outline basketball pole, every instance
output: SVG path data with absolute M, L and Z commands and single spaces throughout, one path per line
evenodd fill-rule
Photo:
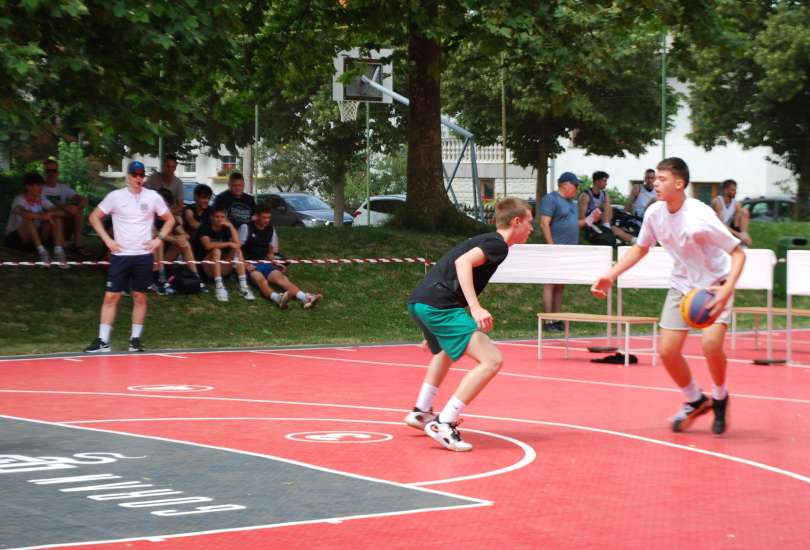
M 666 65 L 667 61 L 666 57 L 667 53 L 667 35 L 665 31 L 662 36 L 661 52 L 661 133 L 662 155 L 662 160 L 666 158 L 666 76 Z
M 366 173 L 367 201 L 366 199 L 367 209 L 367 223 L 370 228 L 371 226 L 370 215 L 371 211 L 370 194 L 370 168 L 371 164 L 370 123 L 370 104 L 367 100 L 365 103 L 366 117 Z

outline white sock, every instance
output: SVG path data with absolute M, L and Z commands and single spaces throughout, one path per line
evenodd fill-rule
M 422 411 L 427 411 L 431 410 L 433 403 L 438 391 L 438 387 L 423 382 L 416 403 L 416 407 Z
M 299 291 L 296 295 L 296 297 L 299 301 L 304 302 L 306 302 L 308 296 L 307 293 L 303 292 L 304 291 Z
M 99 338 L 106 343 L 108 343 L 110 339 L 112 328 L 112 326 L 108 324 L 99 324 Z
M 240 289 L 247 289 L 247 282 L 246 275 L 239 275 L 238 278 Z
M 132 324 L 131 334 L 131 338 L 140 338 L 142 334 L 144 326 L 145 325 L 139 324 Z
M 450 399 L 441 412 L 439 418 L 439 422 L 446 423 L 455 423 L 458 419 L 461 413 L 466 406 L 466 405 L 454 395 Z
M 700 389 L 696 382 L 693 379 L 686 387 L 681 388 L 687 402 L 691 403 L 700 399 L 702 394 Z
M 55 245 L 54 248 L 54 253 L 63 253 L 64 251 L 63 247 L 59 245 Z
M 217 288 L 221 288 L 224 286 L 222 277 L 215 277 L 215 287 Z
M 713 384 L 712 389 L 712 394 L 713 398 L 718 400 L 722 400 L 726 398 L 728 394 L 725 384 L 717 386 Z
M 47 253 L 47 251 L 44 246 L 40 245 L 39 244 L 36 248 L 38 253 Z
M 280 294 L 274 291 L 272 292 L 271 293 L 271 300 L 276 303 L 279 303 L 281 296 Z

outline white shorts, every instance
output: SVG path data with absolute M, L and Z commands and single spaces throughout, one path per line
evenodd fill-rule
M 675 330 L 691 330 L 684 320 L 681 313 L 680 306 L 684 294 L 678 290 L 669 288 L 660 317 L 659 326 L 664 329 Z M 727 325 L 730 323 L 734 297 L 732 295 L 721 314 L 715 322 Z

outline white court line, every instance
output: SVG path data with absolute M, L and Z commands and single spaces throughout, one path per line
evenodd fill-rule
M 73 358 L 60 358 L 63 360 L 73 362 L 83 362 L 82 360 Z
M 154 355 L 157 355 L 155 356 L 163 357 L 181 359 L 187 359 L 187 357 L 183 356 L 167 354 L 159 353 Z
M 288 421 L 308 421 L 337 422 L 392 425 L 400 427 L 405 425 L 401 422 L 355 419 L 316 418 L 310 417 L 301 418 L 296 417 L 172 417 L 164 418 L 105 419 L 64 421 L 59 424 L 86 424 L 124 422 L 151 422 L 174 421 L 230 421 L 257 420 Z M 407 485 L 416 486 L 422 486 L 433 485 L 478 479 L 499 475 L 521 469 L 536 460 L 536 453 L 531 446 L 517 439 L 485 431 L 465 428 L 465 432 L 475 433 L 503 440 L 515 445 L 523 451 L 523 457 L 517 462 L 509 466 L 476 474 L 451 478 L 408 483 Z
M 664 387 L 608 382 L 604 381 L 546 376 L 516 373 L 501 370 L 498 374 L 499 377 L 510 377 L 570 383 L 575 383 L 635 389 L 646 389 L 650 390 L 681 393 L 681 389 Z M 367 360 L 326 357 L 278 352 L 257 352 L 256 353 L 306 359 L 314 359 L 328 361 L 345 362 L 376 365 L 389 367 L 417 368 L 426 369 L 426 365 L 416 364 L 373 361 Z M 765 396 L 749 394 L 733 393 L 734 397 L 795 403 L 810 404 L 810 400 L 806 399 L 772 396 Z M 469 372 L 473 369 L 466 369 L 452 366 L 449 371 L 462 372 Z
M 97 428 L 93 428 L 7 415 L 0 415 L 0 417 L 79 430 L 108 433 L 136 438 L 148 439 L 199 447 L 263 458 L 295 465 L 306 468 L 352 478 L 405 488 L 412 490 L 456 498 L 470 502 L 466 505 L 427 508 L 384 513 L 344 516 L 312 520 L 201 531 L 128 538 L 80 542 L 68 542 L 23 548 L 52 548 L 70 545 L 80 546 L 105 543 L 176 538 L 228 532 L 234 532 L 319 523 L 333 523 L 347 520 L 394 516 L 442 510 L 456 510 L 494 505 L 493 501 L 474 498 L 443 491 L 415 486 L 332 469 L 280 457 L 241 450 L 162 437 L 129 433 Z

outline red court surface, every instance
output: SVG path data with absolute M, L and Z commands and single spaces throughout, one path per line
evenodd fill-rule
M 342 548 L 628 548 L 717 549 L 807 548 L 810 531 L 810 331 L 794 332 L 794 366 L 755 366 L 750 359 L 764 356 L 764 338 L 756 350 L 751 333 L 739 335 L 736 352 L 728 350 L 731 427 L 722 437 L 710 433 L 711 414 L 699 419 L 687 433 L 670 433 L 667 420 L 682 401 L 662 367 L 651 368 L 649 354 L 639 354 L 640 363 L 629 367 L 590 363 L 585 346 L 605 343 L 599 338 L 572 340 L 572 358 L 564 360 L 560 341 L 547 340 L 542 361 L 537 361 L 535 342 L 499 342 L 506 361 L 501 372 L 465 413 L 461 432 L 475 447 L 471 453 L 451 453 L 402 421 L 418 391 L 429 356 L 416 345 L 320 348 L 8 359 L 0 362 L 0 414 L 8 419 L 25 419 L 81 428 L 73 433 L 97 430 L 185 443 L 317 468 L 470 499 L 474 505 L 409 512 L 364 514 L 229 530 L 214 525 L 188 534 L 157 532 L 148 539 L 111 540 L 99 524 L 99 537 L 80 547 L 144 549 Z M 20 430 L 0 445 L 0 484 L 4 457 L 23 455 L 43 458 L 37 443 Z M 697 335 L 692 335 L 686 349 L 694 373 L 705 390 L 711 386 Z M 472 363 L 464 358 L 449 374 L 436 402 L 441 407 Z M 209 464 L 187 463 L 199 478 L 225 475 Z M 774 333 L 774 356 L 783 356 L 784 334 Z M 230 471 L 231 482 L 249 489 L 253 481 Z M 78 506 L 103 506 L 80 493 L 74 497 Z M 314 495 L 327 511 L 333 494 Z M 68 533 L 54 547 L 77 546 Z M 636 347 L 648 347 L 649 338 L 634 338 Z M 15 529 L 0 518 L 0 534 Z M 15 547 L 0 539 L 0 548 Z

